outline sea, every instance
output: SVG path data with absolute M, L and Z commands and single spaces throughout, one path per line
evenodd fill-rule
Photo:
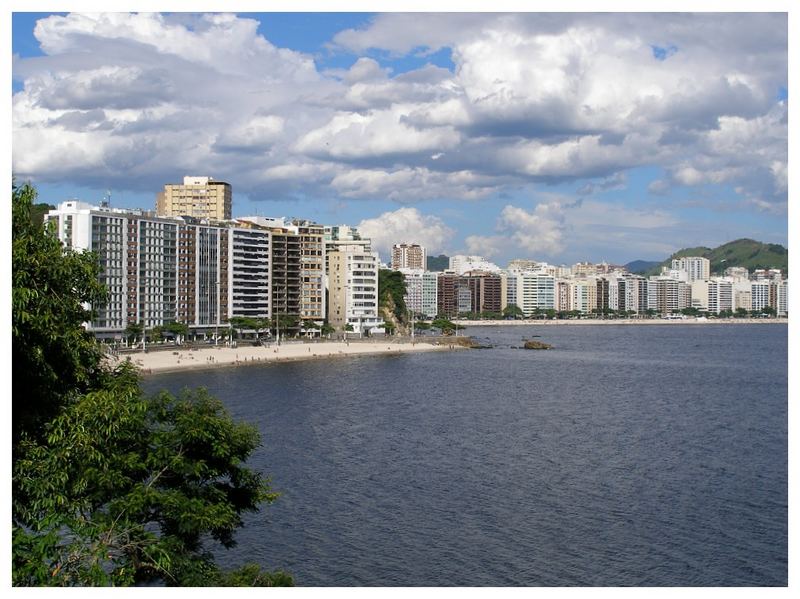
M 143 384 L 148 392 L 202 386 L 222 400 L 234 417 L 256 425 L 264 443 L 251 457 L 250 466 L 268 475 L 280 498 L 247 517 L 233 549 L 213 549 L 226 568 L 247 562 L 290 572 L 299 586 L 349 586 L 787 586 L 787 543 L 788 362 L 786 325 L 673 325 L 663 326 L 515 326 L 475 327 L 464 331 L 489 348 L 388 356 L 361 356 L 147 376 Z M 521 345 L 529 338 L 553 345 L 549 350 L 524 350 Z

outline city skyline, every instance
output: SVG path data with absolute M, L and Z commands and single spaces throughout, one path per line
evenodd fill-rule
M 424 14 L 389 14 L 135 15 L 119 14 L 46 16 L 15 13 L 13 25 L 13 169 L 17 178 L 30 179 L 40 188 L 40 200 L 55 204 L 74 196 L 95 205 L 110 188 L 114 206 L 154 208 L 156 193 L 187 176 L 211 176 L 233 186 L 233 215 L 297 216 L 328 224 L 346 223 L 358 227 L 383 257 L 399 242 L 424 244 L 430 254 L 478 254 L 500 263 L 523 256 L 561 263 L 665 258 L 680 247 L 713 246 L 741 237 L 788 245 L 787 142 L 787 20 L 785 14 Z

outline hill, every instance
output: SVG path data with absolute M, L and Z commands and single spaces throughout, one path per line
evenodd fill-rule
M 660 266 L 661 262 L 653 261 L 635 260 L 624 265 L 627 271 L 636 274 L 642 274 L 656 267 Z
M 709 259 L 712 274 L 722 274 L 726 268 L 736 266 L 744 267 L 751 271 L 763 268 L 768 269 L 772 268 L 779 269 L 788 276 L 788 250 L 780 244 L 768 244 L 749 239 L 740 239 L 722 245 L 716 248 L 700 247 L 682 249 L 676 252 L 666 260 L 647 270 L 645 274 L 649 276 L 660 272 L 661 266 L 670 266 L 672 259 L 690 256 L 701 256 Z
M 435 257 L 431 256 L 427 256 L 427 270 L 440 272 L 446 270 L 449 266 L 449 257 L 443 254 L 439 254 L 441 255 Z

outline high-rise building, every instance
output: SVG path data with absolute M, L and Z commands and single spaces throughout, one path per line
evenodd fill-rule
M 459 311 L 457 291 L 457 283 L 459 276 L 453 271 L 437 272 L 437 314 L 450 318 L 457 316 Z
M 165 184 L 164 191 L 157 194 L 156 203 L 156 212 L 158 216 L 168 217 L 175 216 L 190 216 L 202 219 L 217 220 L 226 220 L 231 219 L 232 204 L 232 192 L 230 184 L 220 181 L 216 181 L 210 177 L 185 176 L 182 184 Z
M 402 268 L 409 269 L 417 269 L 426 270 L 427 266 L 427 253 L 425 247 L 415 244 L 407 244 L 395 244 L 392 248 L 391 266 L 392 270 L 398 270 Z
M 437 314 L 437 273 L 433 272 L 425 271 L 421 269 L 399 269 L 403 273 L 406 286 L 406 293 L 404 297 L 407 309 L 415 315 L 421 315 L 428 318 L 434 318 Z
M 673 259 L 671 264 L 672 270 L 682 271 L 688 274 L 688 282 L 708 280 L 710 277 L 710 263 L 709 259 L 702 257 L 682 257 L 677 259 Z
M 459 286 L 468 288 L 470 295 L 470 307 L 466 311 L 475 313 L 492 312 L 500 312 L 502 309 L 502 280 L 499 274 L 477 271 L 470 271 L 460 278 L 459 282 Z M 459 313 L 465 311 L 459 309 Z
M 516 295 L 516 304 L 523 312 L 525 316 L 529 316 L 538 310 L 556 309 L 556 287 L 554 277 L 548 274 L 532 272 L 524 272 L 516 275 L 510 275 L 508 280 L 515 279 Z
M 383 320 L 378 316 L 378 273 L 380 262 L 378 254 L 370 251 L 364 246 L 345 244 L 328 254 L 328 267 L 327 274 L 329 293 L 328 300 L 328 323 L 340 330 L 347 330 L 348 324 L 355 333 L 362 333 L 368 330 L 382 329 Z

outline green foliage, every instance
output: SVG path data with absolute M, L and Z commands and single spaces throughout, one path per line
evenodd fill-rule
M 229 318 L 228 322 L 237 332 L 237 336 L 241 336 L 241 332 L 244 330 L 255 330 L 257 337 L 263 331 L 269 329 L 273 324 L 271 320 L 266 318 L 257 318 L 237 316 Z
M 378 285 L 379 305 L 383 307 L 391 306 L 393 301 L 392 313 L 401 323 L 406 321 L 407 310 L 404 298 L 406 293 L 405 277 L 401 272 L 387 269 L 379 269 Z
M 14 466 L 14 585 L 127 585 L 154 580 L 170 585 L 200 584 L 205 576 L 213 581 L 216 568 L 202 541 L 207 537 L 229 548 L 234 544 L 233 533 L 242 523 L 242 513 L 256 510 L 261 501 L 272 501 L 276 496 L 263 478 L 243 465 L 260 440 L 254 427 L 233 422 L 220 403 L 202 390 L 184 391 L 178 399 L 165 392 L 148 399 L 142 396 L 132 367 L 122 366 L 108 388 L 87 393 L 47 424 L 43 441 L 22 440 L 19 458 Z
M 439 329 L 443 334 L 447 335 L 452 334 L 453 331 L 459 330 L 465 328 L 464 326 L 456 324 L 445 318 L 440 316 L 436 316 L 438 317 L 431 322 L 431 327 L 434 328 Z
M 427 256 L 427 270 L 430 271 L 440 272 L 445 270 L 449 268 L 449 257 L 443 254 L 438 255 L 440 256 Z
M 127 338 L 129 343 L 131 343 L 142 336 L 143 332 L 143 326 L 139 323 L 129 323 L 125 330 L 125 334 Z
M 36 435 L 42 422 L 77 394 L 91 390 L 101 378 L 100 353 L 92 335 L 82 328 L 81 324 L 91 320 L 93 312 L 84 307 L 84 303 L 98 306 L 106 299 L 105 290 L 98 281 L 99 266 L 93 254 L 76 252 L 65 249 L 54 235 L 45 233 L 41 224 L 34 223 L 31 214 L 36 192 L 29 184 L 12 187 L 12 324 L 13 402 L 12 433 L 15 446 L 23 432 Z
M 32 222 L 34 226 L 42 226 L 44 222 L 44 218 L 49 211 L 55 209 L 55 206 L 45 203 L 37 203 L 32 205 L 30 213 Z
M 510 304 L 505 307 L 502 312 L 504 317 L 509 318 L 519 319 L 524 318 L 524 314 L 521 308 L 515 304 Z

